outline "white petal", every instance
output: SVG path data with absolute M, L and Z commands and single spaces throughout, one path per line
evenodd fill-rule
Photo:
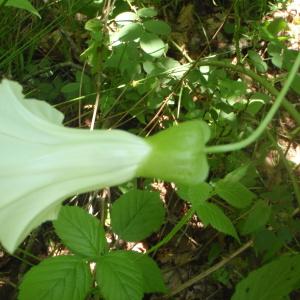
M 56 217 L 62 201 L 72 195 L 126 182 L 134 177 L 140 164 L 144 161 L 151 151 L 150 145 L 141 138 L 119 130 L 108 131 L 100 130 L 92 132 L 87 130 L 74 129 L 61 127 L 62 115 L 47 104 L 36 100 L 24 100 L 19 85 L 8 81 L 3 81 L 0 85 L 0 226 L 0 241 L 9 252 L 13 252 L 21 241 L 37 226 L 46 220 L 50 220 Z

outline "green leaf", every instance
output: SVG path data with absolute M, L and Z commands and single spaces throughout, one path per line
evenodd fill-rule
M 148 7 L 150 8 L 142 8 L 137 11 L 137 15 L 141 18 L 151 18 L 156 16 L 157 14 L 157 10 L 152 7 Z
M 255 116 L 261 109 L 264 105 L 270 101 L 270 97 L 268 95 L 260 93 L 254 93 L 251 97 L 248 104 L 246 111 L 252 115 L 253 116 Z
M 94 32 L 95 33 L 99 33 L 100 35 L 102 28 L 102 22 L 98 19 L 95 18 L 93 19 L 88 20 L 85 24 L 85 29 L 88 31 Z
M 274 37 L 276 37 L 280 31 L 284 30 L 289 27 L 288 26 L 287 22 L 282 18 L 277 18 L 273 20 L 273 21 L 268 24 L 267 29 Z
M 164 293 L 167 291 L 163 280 L 162 274 L 159 268 L 156 263 L 152 258 L 147 255 L 131 251 L 132 252 L 126 252 L 132 255 L 132 258 L 139 268 L 141 272 L 143 279 L 143 287 L 144 293 L 154 293 L 159 292 Z
M 17 8 L 23 9 L 41 18 L 40 14 L 38 12 L 32 5 L 29 0 L 8 0 L 5 4 L 5 6 L 9 6 Z M 0 5 L 1 4 L 5 1 L 3 0 L 0 1 Z
M 217 230 L 223 233 L 230 235 L 236 239 L 239 240 L 237 233 L 231 221 L 230 220 L 219 207 L 211 203 L 205 202 L 205 203 L 197 205 L 197 207 L 195 207 L 196 211 L 197 214 L 200 220 L 206 225 L 210 225 Z
M 256 69 L 259 72 L 264 73 L 268 70 L 268 66 L 267 65 L 262 59 L 260 55 L 256 52 L 252 50 L 249 50 L 248 52 L 248 56 L 253 65 Z
M 118 32 L 114 34 L 112 38 L 113 42 L 117 41 L 118 40 L 125 42 L 133 41 L 141 36 L 144 30 L 143 29 L 142 25 L 138 23 L 131 23 L 122 27 Z
M 166 49 L 165 44 L 156 34 L 150 33 L 143 33 L 140 40 L 140 45 L 143 51 L 148 54 L 154 57 L 160 57 L 164 54 L 165 50 Z
M 148 20 L 143 23 L 144 26 L 147 31 L 158 35 L 169 35 L 171 32 L 171 28 L 166 22 L 159 20 Z
M 293 255 L 291 256 L 284 256 L 250 273 L 247 278 L 244 279 L 237 285 L 236 290 L 231 300 L 251 300 L 255 299 L 264 300 L 280 300 L 287 296 L 290 292 L 299 287 L 300 279 L 300 255 Z
M 190 186 L 184 185 L 179 185 L 178 190 L 177 192 L 180 197 L 186 201 L 187 201 L 191 202 L 194 207 L 195 208 L 198 204 L 202 204 L 204 202 L 211 196 L 212 187 L 207 183 L 204 182 L 197 185 L 188 185 Z
M 150 235 L 153 232 L 159 229 L 164 220 L 165 211 L 161 200 L 158 193 L 145 191 L 133 190 L 123 195 L 113 204 L 111 213 L 112 225 L 113 231 L 119 235 L 123 239 L 129 241 L 138 241 L 143 239 Z
M 217 195 L 219 196 L 229 204 L 237 208 L 244 208 L 250 205 L 255 196 L 250 190 L 240 183 L 238 182 L 234 182 L 223 180 L 221 180 L 216 183 L 216 187 L 215 187 Z
M 288 71 L 290 71 L 292 67 L 293 66 L 297 56 L 299 52 L 295 50 L 285 49 L 283 53 L 283 57 L 282 68 Z
M 124 251 L 114 251 L 100 258 L 97 262 L 96 279 L 99 286 L 102 294 L 106 300 L 141 300 L 143 296 L 143 277 L 138 265 L 133 261 L 131 254 Z
M 84 300 L 92 286 L 92 278 L 89 267 L 84 260 L 75 256 L 58 256 L 56 257 L 48 258 L 32 268 L 25 275 L 20 286 L 19 300 L 52 300 L 56 299 L 65 300 Z
M 65 206 L 61 208 L 58 219 L 53 222 L 56 232 L 66 246 L 76 254 L 84 256 L 90 259 L 94 259 L 106 252 L 107 252 L 108 248 L 103 227 L 97 219 L 89 214 L 84 210 L 78 207 L 71 207 Z
M 240 231 L 242 235 L 246 235 L 254 232 L 260 229 L 264 226 L 265 226 L 269 219 L 272 211 L 271 207 L 264 201 L 260 200 L 259 200 L 254 204 L 253 208 L 245 220 L 242 226 Z
M 61 92 L 67 95 L 78 95 L 79 93 L 80 87 L 80 83 L 78 82 L 70 82 L 66 84 L 61 88 Z
M 247 164 L 246 164 L 235 169 L 229 173 L 224 177 L 223 181 L 231 182 L 235 183 L 241 180 L 247 175 L 250 165 L 248 162 Z
M 138 19 L 138 17 L 135 13 L 131 12 L 123 12 L 115 17 L 115 20 L 118 25 L 123 26 L 127 25 L 131 23 L 132 23 Z

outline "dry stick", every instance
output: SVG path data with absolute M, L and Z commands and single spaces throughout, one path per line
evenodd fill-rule
M 237 256 L 242 253 L 253 245 L 253 241 L 251 240 L 238 249 L 233 253 L 208 269 L 202 272 L 191 279 L 187 281 L 178 287 L 169 294 L 164 297 L 163 299 L 167 299 L 179 293 L 185 289 L 200 281 L 221 268 L 231 261 L 231 260 Z

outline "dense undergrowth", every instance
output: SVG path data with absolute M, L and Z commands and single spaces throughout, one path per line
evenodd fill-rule
M 300 151 L 299 140 L 300 116 L 299 105 L 300 83 L 298 47 L 290 25 L 299 26 L 299 15 L 290 15 L 287 9 L 292 1 L 241 0 L 223 1 L 162 1 L 86 0 L 34 1 L 0 0 L 0 76 L 21 83 L 26 97 L 44 100 L 65 114 L 64 126 L 91 129 L 122 129 L 144 138 L 187 121 L 204 120 L 203 141 L 197 145 L 201 151 L 203 167 L 197 176 L 207 179 L 197 185 L 176 179 L 181 171 L 177 164 L 165 167 L 163 160 L 153 161 L 153 168 L 161 171 L 146 173 L 150 178 L 137 178 L 123 184 L 75 196 L 65 201 L 57 220 L 46 223 L 34 230 L 12 255 L 0 248 L 0 299 L 105 299 L 109 300 L 162 299 L 266 299 L 297 299 L 300 285 L 299 211 L 300 203 L 299 176 Z M 188 153 L 188 139 L 161 134 L 157 141 L 170 155 Z M 173 172 L 169 182 L 150 177 Z M 0 171 L 0 181 L 6 174 Z

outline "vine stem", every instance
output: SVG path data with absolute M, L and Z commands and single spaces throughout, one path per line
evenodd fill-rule
M 251 240 L 250 240 L 238 249 L 233 253 L 208 269 L 202 272 L 184 283 L 176 288 L 163 298 L 163 299 L 167 299 L 179 293 L 185 289 L 200 281 L 221 268 L 228 263 L 237 256 L 242 253 L 253 245 L 253 241 Z
M 283 87 L 277 96 L 272 106 L 267 114 L 260 124 L 249 137 L 241 141 L 229 144 L 212 146 L 208 146 L 204 149 L 206 153 L 219 153 L 232 151 L 239 150 L 247 146 L 253 142 L 258 139 L 258 138 L 264 131 L 273 118 L 276 113 L 284 100 L 284 98 L 288 91 L 298 71 L 300 64 L 300 52 L 299 52 L 293 66 Z M 293 108 L 298 114 L 292 117 L 296 117 L 297 122 L 300 124 L 300 116 L 298 112 Z M 203 62 L 204 66 L 206 64 Z M 288 104 L 293 106 L 290 103 Z M 283 102 L 286 103 L 288 102 Z

